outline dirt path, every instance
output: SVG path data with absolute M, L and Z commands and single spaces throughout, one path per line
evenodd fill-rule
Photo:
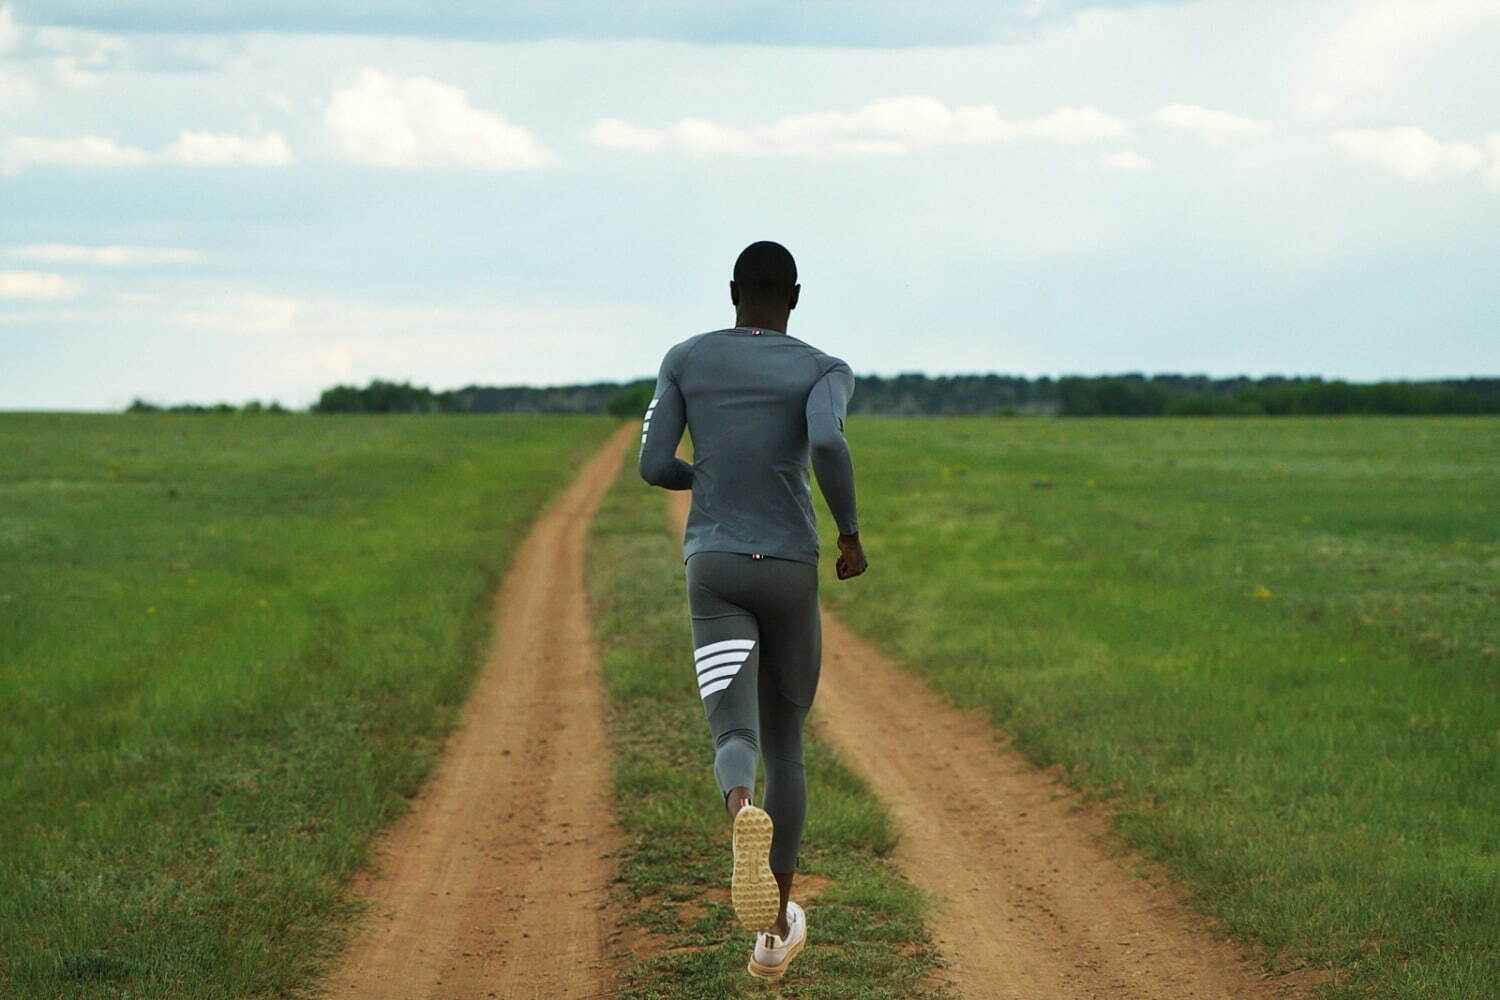
M 542 514 L 522 546 L 495 600 L 496 642 L 439 764 L 408 812 L 378 841 L 379 878 L 361 880 L 357 890 L 373 900 L 360 934 L 327 984 L 329 997 L 366 1000 L 487 1000 L 491 998 L 582 998 L 607 994 L 613 982 L 602 962 L 612 925 L 606 907 L 617 837 L 609 795 L 609 761 L 602 695 L 583 582 L 584 541 L 593 512 L 611 484 L 636 429 L 626 425 L 594 456 L 563 495 Z
M 1248 970 L 1236 949 L 1202 930 L 1203 921 L 1178 904 L 1174 893 L 1126 873 L 1099 845 L 1104 821 L 1093 812 L 1078 809 L 1079 795 L 997 743 L 995 729 L 977 715 L 960 711 L 935 696 L 918 678 L 894 665 L 825 610 L 823 671 L 813 718 L 816 727 L 891 809 L 903 836 L 894 857 L 909 879 L 938 897 L 932 929 L 948 967 L 943 975 L 961 996 L 973 1000 L 1218 1000 L 1296 996 L 1299 988 L 1289 980 L 1264 980 Z M 670 517 L 679 538 L 689 496 L 676 493 Z

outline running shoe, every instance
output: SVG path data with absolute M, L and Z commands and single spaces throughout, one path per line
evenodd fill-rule
M 791 961 L 805 946 L 807 935 L 805 914 L 798 904 L 789 901 L 787 907 L 788 934 L 785 939 L 771 932 L 763 932 L 757 935 L 755 948 L 746 970 L 754 977 L 769 980 L 777 980 L 784 974 Z
M 731 899 L 737 918 L 745 929 L 755 932 L 763 931 L 774 923 L 779 915 L 780 901 L 779 889 L 770 868 L 768 857 L 773 834 L 773 824 L 768 812 L 747 803 L 734 817 L 733 834 L 733 864 L 731 884 Z

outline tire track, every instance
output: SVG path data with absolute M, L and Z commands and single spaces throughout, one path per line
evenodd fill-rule
M 468 1000 L 595 997 L 612 991 L 614 977 L 604 964 L 612 924 L 607 895 L 619 836 L 610 799 L 609 755 L 599 668 L 582 580 L 585 542 L 592 515 L 615 478 L 636 428 L 626 424 L 595 454 L 563 494 L 541 514 L 519 551 L 495 599 L 496 639 L 440 761 L 408 812 L 377 840 L 378 877 L 359 879 L 355 890 L 372 901 L 362 927 L 326 987 L 327 996 L 365 1000 Z

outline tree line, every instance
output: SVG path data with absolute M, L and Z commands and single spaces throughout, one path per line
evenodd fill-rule
M 1488 378 L 1360 383 L 1311 377 L 1216 378 L 1179 374 L 1039 377 L 992 374 L 937 376 L 914 373 L 888 377 L 859 375 L 850 407 L 852 413 L 905 415 L 1200 416 L 1383 414 L 1500 414 L 1500 378 Z M 609 414 L 629 418 L 643 414 L 654 390 L 654 380 L 592 383 L 559 387 L 470 387 L 438 391 L 409 383 L 376 379 L 364 386 L 338 385 L 326 389 L 309 409 L 312 413 L 488 413 L 511 412 Z M 289 412 L 276 403 L 159 406 L 136 399 L 128 412 Z

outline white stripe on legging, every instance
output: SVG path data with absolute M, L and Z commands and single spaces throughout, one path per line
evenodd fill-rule
M 743 663 L 734 664 L 700 672 L 698 676 L 698 681 L 700 688 L 723 677 L 733 677 L 740 669 Z
M 733 677 L 728 678 L 716 681 L 700 689 L 702 698 L 706 699 L 710 695 L 726 688 L 732 683 Z
M 749 651 L 732 651 L 707 657 L 698 661 L 696 667 L 700 677 L 705 670 L 731 663 L 742 663 L 749 657 Z
M 754 647 L 756 640 L 750 639 L 726 639 L 695 648 L 694 652 L 695 660 L 700 661 L 706 656 L 728 650 L 749 650 Z

